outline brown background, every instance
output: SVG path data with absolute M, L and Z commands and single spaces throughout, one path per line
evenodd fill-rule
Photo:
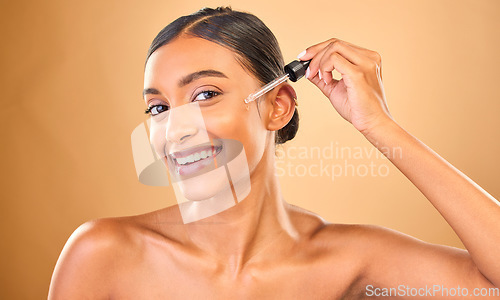
M 130 132 L 144 119 L 141 95 L 145 54 L 150 43 L 159 30 L 179 16 L 190 13 L 204 6 L 227 5 L 256 14 L 270 27 L 280 42 L 286 61 L 290 61 L 307 46 L 335 37 L 378 51 L 383 57 L 383 76 L 388 105 L 394 117 L 400 124 L 497 198 L 500 194 L 496 173 L 500 167 L 499 119 L 500 37 L 500 1 L 273 1 L 265 0 L 221 2 L 196 0 L 184 5 L 181 1 L 63 1 L 3 1 L 0 7 L 1 55 L 1 98 L 0 113 L 2 173 L 0 193 L 1 243 L 0 299 L 40 299 L 46 297 L 53 268 L 66 239 L 82 223 L 93 218 L 139 214 L 175 204 L 172 189 L 142 186 L 136 178 L 130 144 Z M 373 162 L 390 166 L 388 176 L 341 176 L 332 181 L 330 177 L 296 176 L 280 177 L 285 200 L 318 213 L 331 222 L 380 224 L 430 242 L 463 247 L 456 235 L 418 190 L 389 161 L 378 158 Z M 353 127 L 341 118 L 317 89 L 305 80 L 294 84 L 299 96 L 301 120 L 298 136 L 287 147 L 338 145 L 369 150 L 371 146 Z M 365 158 L 348 160 L 350 164 L 367 164 L 372 160 Z M 320 163 L 313 160 L 291 160 L 295 165 Z M 342 159 L 330 163 L 345 163 Z

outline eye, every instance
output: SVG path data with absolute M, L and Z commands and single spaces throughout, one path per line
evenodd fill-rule
M 166 105 L 153 105 L 149 107 L 145 111 L 146 114 L 150 114 L 153 116 L 157 115 L 168 110 L 170 108 Z
M 209 90 L 205 90 L 207 91 L 202 91 L 202 92 L 198 94 L 194 100 L 199 101 L 204 101 L 214 97 L 221 94 L 215 91 Z

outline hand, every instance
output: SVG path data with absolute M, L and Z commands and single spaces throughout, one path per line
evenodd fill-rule
M 359 131 L 365 135 L 382 122 L 393 121 L 386 104 L 382 81 L 381 66 L 381 56 L 376 52 L 333 38 L 326 41 L 310 47 L 306 49 L 306 53 L 298 58 L 303 61 L 311 59 L 306 77 L 313 83 L 327 96 L 334 107 L 341 116 L 352 124 Z M 332 73 L 334 69 L 342 75 L 342 79 L 338 80 L 333 78 Z

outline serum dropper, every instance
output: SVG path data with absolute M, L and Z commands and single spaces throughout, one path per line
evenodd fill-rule
M 311 60 L 305 61 L 301 61 L 295 60 L 288 64 L 284 68 L 285 74 L 277 78 L 265 85 L 260 89 L 256 92 L 251 94 L 245 99 L 245 103 L 249 103 L 259 98 L 276 87 L 277 86 L 282 83 L 289 79 L 293 82 L 295 82 L 304 76 Z

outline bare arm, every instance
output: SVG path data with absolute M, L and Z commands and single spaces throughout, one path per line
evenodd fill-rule
M 404 279 L 409 283 L 422 283 L 425 278 L 436 278 L 444 282 L 455 283 L 462 282 L 470 286 L 475 285 L 500 287 L 500 223 L 500 206 L 496 200 L 471 180 L 418 140 L 399 126 L 390 115 L 386 102 L 382 81 L 381 58 L 378 53 L 337 39 L 331 39 L 307 49 L 301 60 L 311 60 L 306 77 L 321 90 L 341 116 L 348 121 L 376 147 L 389 158 L 394 165 L 422 192 L 453 228 L 467 249 L 467 252 L 450 247 L 432 245 L 386 230 L 377 231 L 373 250 L 378 255 L 373 259 L 392 261 L 393 268 L 385 268 L 373 262 L 370 275 L 381 280 L 381 284 L 392 285 Z M 334 79 L 331 72 L 335 69 L 343 75 L 341 80 Z M 397 153 L 392 153 L 390 149 L 402 149 Z M 386 275 L 393 271 L 398 276 Z M 391 253 L 384 256 L 384 251 Z
M 500 226 L 500 205 L 494 198 L 461 172 L 421 142 L 392 121 L 389 120 L 365 134 L 366 138 L 386 156 L 425 196 L 441 214 L 454 230 L 462 241 L 479 272 L 496 286 L 500 286 Z M 393 153 L 390 149 L 398 149 L 397 153 Z
M 364 238 L 360 239 L 366 249 L 365 256 L 365 267 L 362 275 L 362 279 L 357 286 L 358 295 L 371 296 L 381 295 L 385 288 L 386 292 L 392 289 L 391 296 L 396 296 L 412 298 L 418 295 L 424 298 L 435 297 L 439 299 L 461 299 L 467 296 L 474 298 L 482 295 L 481 299 L 498 299 L 500 295 L 500 289 L 496 288 L 479 270 L 469 253 L 465 250 L 452 247 L 432 244 L 424 242 L 409 236 L 386 228 L 372 226 L 367 228 Z

